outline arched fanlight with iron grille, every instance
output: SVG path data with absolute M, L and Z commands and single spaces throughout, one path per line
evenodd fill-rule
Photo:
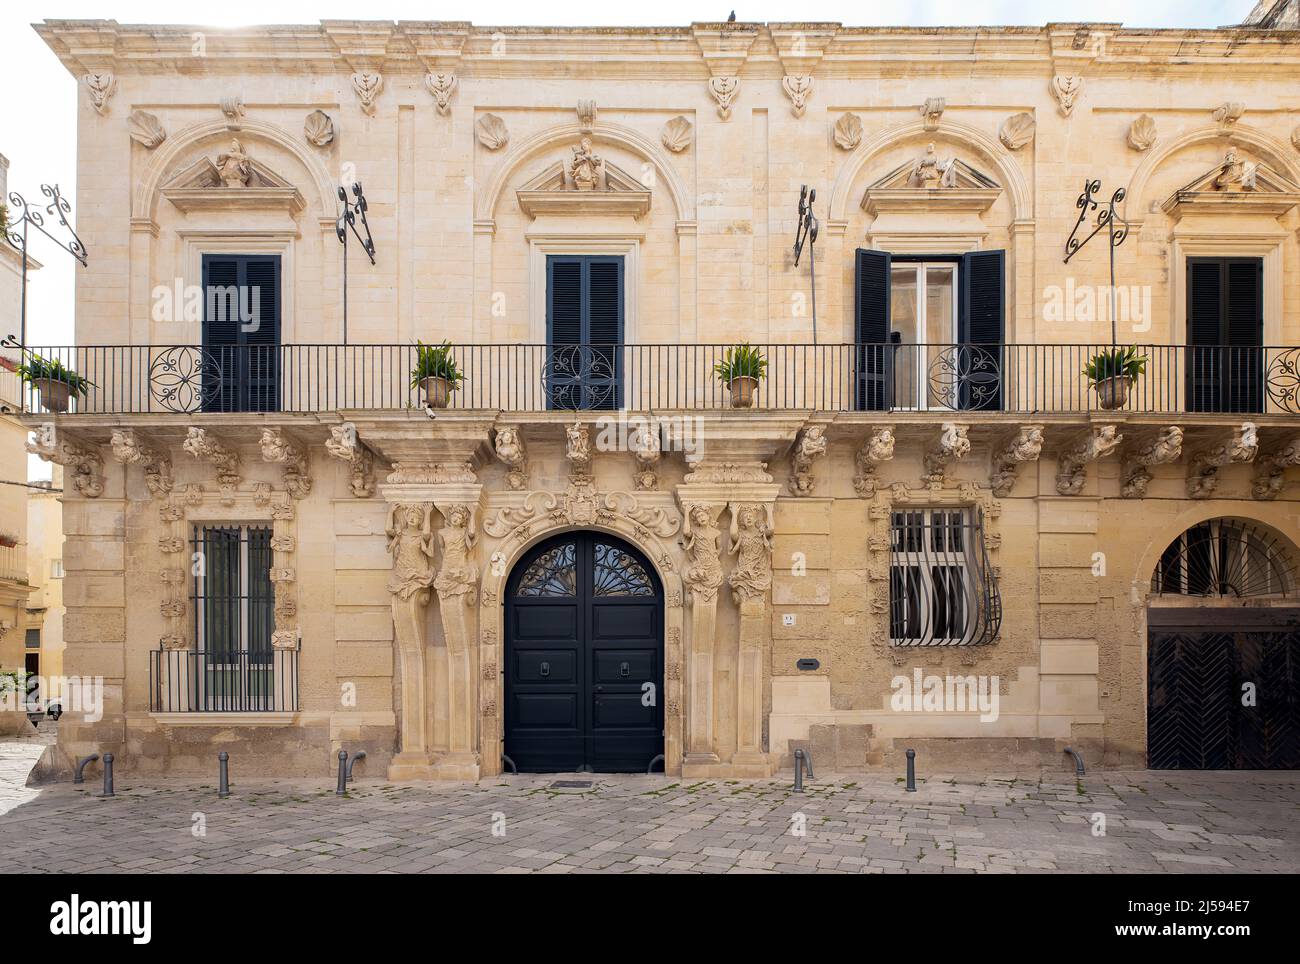
M 1160 594 L 1236 598 L 1294 594 L 1296 575 L 1291 548 L 1271 531 L 1246 521 L 1229 518 L 1216 518 L 1192 526 L 1173 541 L 1162 555 L 1152 579 L 1152 592 Z

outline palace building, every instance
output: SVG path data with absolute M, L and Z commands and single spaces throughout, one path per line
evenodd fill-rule
M 368 752 L 360 773 L 392 779 L 474 779 L 507 771 L 664 771 L 684 778 L 769 777 L 804 746 L 827 771 L 897 765 L 908 747 L 929 767 L 1067 768 L 1067 747 L 1097 767 L 1294 767 L 1300 764 L 1300 109 L 1300 31 L 1257 24 L 1211 30 L 1129 29 L 1111 22 L 976 28 L 860 28 L 831 23 L 714 23 L 638 28 L 481 27 L 464 22 L 343 21 L 223 30 L 80 20 L 34 26 L 79 83 L 76 229 L 89 254 L 76 276 L 76 346 L 6 343 L 5 355 L 57 359 L 91 384 L 34 381 L 23 399 L 33 452 L 64 467 L 64 673 L 104 681 L 103 715 L 65 711 L 51 765 L 110 750 L 123 773 L 206 774 L 222 749 L 243 774 L 324 775 L 342 749 Z

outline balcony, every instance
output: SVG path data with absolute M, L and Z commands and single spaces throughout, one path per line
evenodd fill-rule
M 78 415 L 181 414 L 248 412 L 314 413 L 323 411 L 423 409 L 422 391 L 410 383 L 416 346 L 296 344 L 213 348 L 193 346 L 90 346 L 33 348 L 41 356 L 59 360 L 93 383 L 84 397 L 73 398 L 70 411 Z M 1019 345 L 759 344 L 769 366 L 757 393 L 756 408 L 837 412 L 968 412 L 1032 415 L 1101 413 L 1097 392 L 1082 373 L 1086 362 L 1106 345 L 1068 344 Z M 455 345 L 453 353 L 465 381 L 450 397 L 451 409 L 541 412 L 557 410 L 705 410 L 731 407 L 728 389 L 712 372 L 731 346 L 722 344 L 560 345 Z M 1135 379 L 1119 414 L 1227 413 L 1284 415 L 1300 413 L 1300 348 L 1139 345 L 1147 370 Z M 23 386 L 24 412 L 46 413 L 33 386 Z
M 176 714 L 289 714 L 298 711 L 298 652 L 294 650 L 219 651 L 159 650 L 150 652 L 149 685 L 149 708 L 151 713 Z

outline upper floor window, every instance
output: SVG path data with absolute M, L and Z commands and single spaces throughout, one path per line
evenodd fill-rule
M 1265 355 L 1263 348 L 1263 259 L 1257 258 L 1188 257 L 1187 262 L 1187 350 L 1186 373 L 1187 409 L 1193 412 L 1258 412 L 1263 410 Z
M 856 408 L 869 410 L 914 409 L 1000 410 L 1002 406 L 1002 380 L 1005 333 L 1005 252 L 1001 250 L 971 252 L 963 255 L 905 256 L 860 248 L 856 253 L 855 276 Z
M 622 347 L 624 330 L 624 257 L 552 255 L 547 257 L 547 351 L 545 381 L 548 409 L 618 409 L 622 403 Z
M 1001 618 L 1000 597 L 984 550 L 982 517 L 977 508 L 917 508 L 893 512 L 891 526 L 890 599 L 890 636 L 894 645 L 964 645 L 991 642 L 997 635 Z
M 204 386 L 204 411 L 243 412 L 271 412 L 279 410 L 281 318 L 281 261 L 279 255 L 230 255 L 204 254 L 202 260 L 204 300 L 203 347 L 216 367 L 204 375 L 217 383 Z

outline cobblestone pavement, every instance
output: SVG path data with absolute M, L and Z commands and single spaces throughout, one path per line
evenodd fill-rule
M 889 774 L 853 774 L 820 779 L 803 794 L 792 794 L 789 779 L 749 782 L 713 780 L 688 783 L 657 776 L 550 775 L 491 778 L 478 785 L 355 783 L 346 798 L 335 797 L 330 781 L 236 781 L 232 798 L 219 800 L 212 784 L 157 782 L 147 786 L 120 778 L 116 798 L 100 799 L 98 769 L 86 785 L 27 790 L 20 783 L 41 746 L 30 743 L 0 745 L 0 871 L 115 872 L 687 872 L 1153 872 L 1296 872 L 1300 865 L 1300 773 L 1110 772 L 1087 776 L 1078 784 L 1060 775 L 933 775 L 910 794 Z M 556 787 L 563 780 L 591 781 L 591 788 Z M 1105 817 L 1105 836 L 1093 835 L 1095 814 Z

